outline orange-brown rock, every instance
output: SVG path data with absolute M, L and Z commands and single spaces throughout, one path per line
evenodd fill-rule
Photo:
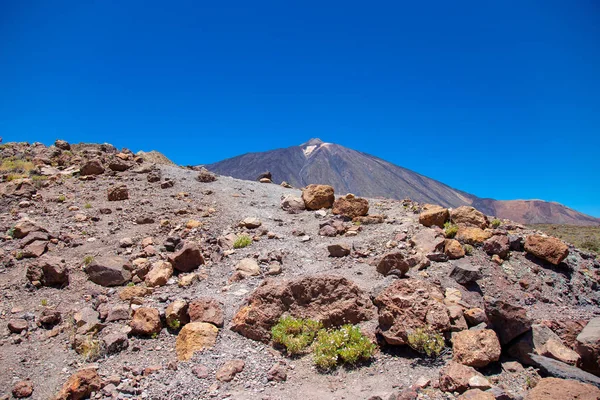
M 215 345 L 218 333 L 218 328 L 212 324 L 201 322 L 192 322 L 185 325 L 178 334 L 176 341 L 176 351 L 178 359 L 184 361 L 191 359 L 194 353 L 202 350 L 205 348 L 210 348 Z
M 449 210 L 440 206 L 427 204 L 423 206 L 423 210 L 419 216 L 419 223 L 427 227 L 436 226 L 443 227 L 448 220 L 450 216 Z
M 199 247 L 196 244 L 188 243 L 180 250 L 173 254 L 168 257 L 168 260 L 171 264 L 175 270 L 182 272 L 190 272 L 195 269 L 204 264 L 204 259 L 201 252 Z
M 439 386 L 442 391 L 447 392 L 457 392 L 461 393 L 471 388 L 470 381 L 473 381 L 473 378 L 481 378 L 485 379 L 482 375 L 473 368 L 453 361 L 452 361 L 440 370 Z
M 54 400 L 78 400 L 88 398 L 92 392 L 96 392 L 100 390 L 101 386 L 101 379 L 95 368 L 87 368 L 89 369 L 84 369 L 77 372 L 70 377 L 63 386 L 61 390 L 54 398 Z
M 120 201 L 127 200 L 129 197 L 129 192 L 127 186 L 123 184 L 115 186 L 109 188 L 107 192 L 107 195 L 108 201 Z
M 333 205 L 332 213 L 338 215 L 342 215 L 350 218 L 354 218 L 367 215 L 369 210 L 369 204 L 367 200 L 363 198 L 358 198 L 351 194 L 347 194 L 346 196 L 336 199 Z
M 311 210 L 316 210 L 324 208 L 331 208 L 335 200 L 334 191 L 333 187 L 326 185 L 321 185 L 311 184 L 306 187 L 302 192 L 302 198 L 304 201 L 306 209 Z
M 444 252 L 449 259 L 457 259 L 461 258 L 465 256 L 465 251 L 461 244 L 457 240 L 451 239 L 445 239 Z
M 233 380 L 235 376 L 243 370 L 245 366 L 245 362 L 241 359 L 232 360 L 228 361 L 217 371 L 216 376 L 216 380 L 223 382 L 229 382 Z
M 466 330 L 453 334 L 452 338 L 453 344 L 453 360 L 462 364 L 474 367 L 484 367 L 490 363 L 498 360 L 501 353 L 501 347 L 495 331 L 488 329 L 482 330 Z
M 455 239 L 463 243 L 474 245 L 480 244 L 484 242 L 492 236 L 491 232 L 476 227 L 460 226 L 456 235 Z
M 569 252 L 568 246 L 560 240 L 556 238 L 539 235 L 531 235 L 526 238 L 525 245 L 525 250 L 526 252 L 555 265 L 559 264 L 568 256 Z
M 539 381 L 535 387 L 527 395 L 525 400 L 547 400 L 551 399 L 570 400 L 600 400 L 600 389 L 594 386 L 573 380 L 554 378 L 544 378 Z
M 354 324 L 371 319 L 375 314 L 375 309 L 368 295 L 348 279 L 339 276 L 327 275 L 316 275 L 288 281 L 281 281 L 267 278 L 252 294 L 238 312 L 233 319 L 231 329 L 251 339 L 268 342 L 271 336 L 270 331 L 272 326 L 277 323 L 281 315 L 286 313 L 296 317 L 313 319 L 321 321 L 325 327 L 342 325 L 347 323 Z
M 461 206 L 451 211 L 451 221 L 456 224 L 460 225 L 476 227 L 483 229 L 487 228 L 489 223 L 487 218 L 485 215 L 474 208 L 469 206 Z
M 408 335 L 414 329 L 427 326 L 438 332 L 444 332 L 449 330 L 451 326 L 448 309 L 443 303 L 444 295 L 439 287 L 425 281 L 413 279 L 403 279 L 394 282 L 379 294 L 374 301 L 379 310 L 379 331 L 387 343 L 393 345 L 406 345 Z
M 160 333 L 162 328 L 159 311 L 157 309 L 145 307 L 141 307 L 134 312 L 130 325 L 132 329 L 132 334 L 136 335 L 147 336 Z

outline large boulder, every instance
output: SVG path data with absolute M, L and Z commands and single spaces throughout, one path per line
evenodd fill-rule
M 210 323 L 218 327 L 222 327 L 224 324 L 224 315 L 222 307 L 215 299 L 205 298 L 200 298 L 189 303 L 188 310 L 188 314 L 191 322 L 203 322 Z
M 79 371 L 69 377 L 58 394 L 52 400 L 79 400 L 88 398 L 92 392 L 97 392 L 102 388 L 101 379 L 95 368 L 88 368 Z
M 238 312 L 233 319 L 231 329 L 251 339 L 267 342 L 270 340 L 270 330 L 284 313 L 301 318 L 308 318 L 321 321 L 325 327 L 342 325 L 347 323 L 354 324 L 371 319 L 375 314 L 375 310 L 371 301 L 366 293 L 346 278 L 328 275 L 305 277 L 290 281 L 265 280 L 252 294 Z
M 107 287 L 121 285 L 129 281 L 132 277 L 131 270 L 132 268 L 128 261 L 118 256 L 102 256 L 94 259 L 85 269 L 85 271 L 91 281 L 99 285 Z
M 568 256 L 569 252 L 568 246 L 560 240 L 556 238 L 539 235 L 531 235 L 526 238 L 525 245 L 525 250 L 526 252 L 555 265 L 559 264 Z
M 47 232 L 47 230 L 39 225 L 35 222 L 29 219 L 25 218 L 18 221 L 13 228 L 13 238 L 20 239 L 24 238 L 31 233 L 38 232 Z
M 444 235 L 437 231 L 433 229 L 423 228 L 412 237 L 411 241 L 414 245 L 418 251 L 425 255 L 439 252 L 443 252 L 445 245 L 445 239 Z
M 328 185 L 321 185 L 311 184 L 306 187 L 302 192 L 302 198 L 305 204 L 306 209 L 311 210 L 316 210 L 324 208 L 331 208 L 335 200 L 334 191 L 333 187 Z
M 164 261 L 160 261 L 160 260 L 152 264 L 152 267 L 145 277 L 145 282 L 147 286 L 151 287 L 162 286 L 166 285 L 169 279 L 173 274 L 173 268 L 171 263 Z
M 479 245 L 483 243 L 492 236 L 492 233 L 486 230 L 476 227 L 460 226 L 456 234 L 455 239 L 462 243 L 473 245 Z
M 530 355 L 535 354 L 555 359 L 568 364 L 573 365 L 578 364 L 580 357 L 576 352 L 565 346 L 559 336 L 554 333 L 550 328 L 545 325 L 539 324 L 533 324 L 531 330 L 518 339 L 508 350 L 509 355 L 526 364 L 534 365 Z
M 450 217 L 453 222 L 459 225 L 471 226 L 476 227 L 483 229 L 487 228 L 489 223 L 487 217 L 482 213 L 478 211 L 474 208 L 469 206 L 461 206 L 451 211 L 451 215 Z
M 531 329 L 532 323 L 524 308 L 503 300 L 485 297 L 485 310 L 489 320 L 497 334 L 503 346 L 517 337 Z
M 168 260 L 172 265 L 175 270 L 182 272 L 190 272 L 198 268 L 199 266 L 204 264 L 204 259 L 201 252 L 199 247 L 195 244 L 188 243 L 184 245 L 182 249 L 168 257 Z
M 80 176 L 94 175 L 98 175 L 103 174 L 105 170 L 104 167 L 99 159 L 90 159 L 92 160 L 87 160 L 80 168 Z
M 530 357 L 532 361 L 531 365 L 538 369 L 547 376 L 564 379 L 572 379 L 581 382 L 591 384 L 597 387 L 600 387 L 600 377 L 597 376 L 576 367 L 551 358 L 546 357 L 535 354 L 531 354 Z
M 481 267 L 476 265 L 473 265 L 467 261 L 463 260 L 459 261 L 455 261 L 454 267 L 450 273 L 450 277 L 454 279 L 458 283 L 462 285 L 466 285 L 470 283 L 474 282 L 482 278 Z
M 500 258 L 505 259 L 508 257 L 510 246 L 509 240 L 507 236 L 503 235 L 495 235 L 489 239 L 484 242 L 483 246 L 483 250 L 489 255 L 498 255 Z
M 450 216 L 449 210 L 440 206 L 427 204 L 423 206 L 423 210 L 419 216 L 419 223 L 427 227 L 437 226 L 442 228 L 448 220 Z
M 67 267 L 60 258 L 52 256 L 46 255 L 36 260 L 38 261 L 27 266 L 26 278 L 35 285 L 38 281 L 42 286 L 59 287 L 69 284 L 69 271 Z
M 462 364 L 478 368 L 487 366 L 489 363 L 498 361 L 501 353 L 501 346 L 494 330 L 485 329 L 483 330 L 465 330 L 460 332 L 454 333 L 452 337 L 453 347 L 453 360 Z
M 294 214 L 305 210 L 305 205 L 304 200 L 300 197 L 292 195 L 288 195 L 281 200 L 281 208 L 289 213 Z
M 391 273 L 400 277 L 404 276 L 410 269 L 418 264 L 421 260 L 421 258 L 415 255 L 411 255 L 401 251 L 394 251 L 385 254 L 377 261 L 376 270 L 383 275 L 386 276 Z
M 574 380 L 553 378 L 542 378 L 537 384 L 527 395 L 525 400 L 547 400 L 551 399 L 570 400 L 596 400 L 600 399 L 600 389 L 591 385 L 578 382 Z
M 107 191 L 107 197 L 108 201 L 121 201 L 126 200 L 129 198 L 129 194 L 128 187 L 123 184 L 122 184 L 110 187 Z
M 462 245 L 457 240 L 453 239 L 446 239 L 444 246 L 444 253 L 450 260 L 459 259 L 465 256 L 466 253 Z
M 442 391 L 447 392 L 457 392 L 461 393 L 473 387 L 472 383 L 484 380 L 483 375 L 477 372 L 474 368 L 452 361 L 440 370 L 439 386 Z
M 346 217 L 353 218 L 367 215 L 369 210 L 369 204 L 367 200 L 363 198 L 358 198 L 351 194 L 347 194 L 346 196 L 338 198 L 333 205 L 332 213 L 338 215 L 342 215 Z
M 192 322 L 185 325 L 178 334 L 176 341 L 176 351 L 178 359 L 182 361 L 186 361 L 192 358 L 193 354 L 206 348 L 210 348 L 215 345 L 218 333 L 218 328 L 213 324 L 201 322 Z
M 576 350 L 581 356 L 582 368 L 597 375 L 600 375 L 600 317 L 596 317 L 589 321 L 589 322 L 577 337 Z
M 130 324 L 132 335 L 149 336 L 160 333 L 162 326 L 159 312 L 157 309 L 146 307 L 140 307 L 134 313 Z
M 445 332 L 450 330 L 451 324 L 448 310 L 444 303 L 444 295 L 440 288 L 428 282 L 414 279 L 403 279 L 395 282 L 380 293 L 374 300 L 379 312 L 379 331 L 387 343 L 393 345 L 408 345 L 408 336 L 414 329 L 427 326 L 438 332 Z

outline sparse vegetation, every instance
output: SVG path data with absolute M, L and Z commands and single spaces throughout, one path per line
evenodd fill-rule
M 252 239 L 250 236 L 246 235 L 241 235 L 236 238 L 236 239 L 233 246 L 235 249 L 238 249 L 246 247 L 252 243 Z
M 466 255 L 472 255 L 474 251 L 474 247 L 473 246 L 469 244 L 465 244 L 463 247 L 464 250 Z
M 0 165 L 0 173 L 5 173 L 20 174 L 24 177 L 27 177 L 31 172 L 35 170 L 35 165 L 31 161 L 25 160 L 17 159 L 13 157 L 10 157 L 3 159 Z
M 61 203 L 66 201 L 66 196 L 63 194 L 62 194 L 58 196 L 57 199 L 58 202 L 62 202 Z
M 84 207 L 86 209 L 91 209 L 92 207 L 92 206 L 89 202 L 85 204 Z
M 46 299 L 41 299 L 41 305 L 44 307 L 48 306 L 48 300 Z
M 84 260 L 84 265 L 87 266 L 93 262 L 94 258 L 94 257 L 90 255 L 86 255 L 88 256 L 85 256 L 83 262 Z
M 153 334 L 152 332 L 151 338 L 154 339 L 158 338 L 159 334 L 155 332 Z
M 497 228 L 501 225 L 502 221 L 496 218 L 492 220 L 491 224 L 493 228 Z
M 408 343 L 411 348 L 420 353 L 425 354 L 429 357 L 436 357 L 440 355 L 445 346 L 445 341 L 442 335 L 428 327 L 421 327 L 416 329 L 408 335 Z
M 448 238 L 454 238 L 456 235 L 458 231 L 458 225 L 454 224 L 450 222 L 446 222 L 444 225 L 445 236 Z
M 271 330 L 273 342 L 286 348 L 288 354 L 298 354 L 308 347 L 313 341 L 318 330 L 321 329 L 321 324 L 316 321 L 308 319 L 299 319 L 287 316 L 285 317 L 281 317 L 278 323 Z
M 6 235 L 12 238 L 14 238 L 14 233 L 15 229 L 16 228 L 12 227 L 10 228 L 6 231 Z
M 376 347 L 361 331 L 359 327 L 351 325 L 345 325 L 337 329 L 327 330 L 323 329 L 319 331 L 313 347 L 314 362 L 320 369 L 331 369 L 342 363 L 355 364 L 360 361 L 365 361 L 372 357 Z
M 92 334 L 86 336 L 77 343 L 76 350 L 78 354 L 82 355 L 87 362 L 92 362 L 98 360 L 102 355 L 104 351 L 102 342 L 95 338 L 93 334 Z
M 17 251 L 15 255 L 15 258 L 18 260 L 20 260 L 24 258 L 24 255 L 22 251 Z
M 181 322 L 177 319 L 172 319 L 168 321 L 168 325 L 170 329 L 174 330 L 178 330 L 180 328 L 181 324 Z
M 131 282 L 128 282 L 127 285 L 128 287 L 132 287 L 135 286 L 135 283 Z

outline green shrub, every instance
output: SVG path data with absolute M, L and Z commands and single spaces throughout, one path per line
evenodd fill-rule
M 84 265 L 87 266 L 92 263 L 92 262 L 94 259 L 94 257 L 90 255 L 86 255 L 88 256 L 85 256 L 83 262 L 84 260 Z
M 0 165 L 0 172 L 9 173 L 15 173 L 24 174 L 28 175 L 30 172 L 35 170 L 35 166 L 32 162 L 25 160 L 15 159 L 12 157 L 8 157 L 10 158 L 3 159 Z
M 242 235 L 237 237 L 234 243 L 233 247 L 236 249 L 242 248 L 246 247 L 252 243 L 252 238 L 247 235 Z
M 91 209 L 92 207 L 92 206 L 89 202 L 85 204 L 84 207 L 86 209 Z
M 466 255 L 472 255 L 474 251 L 474 247 L 473 246 L 469 244 L 465 244 L 463 247 L 464 250 Z
M 308 319 L 299 319 L 287 316 L 289 317 L 281 317 L 278 323 L 274 326 L 273 326 L 271 331 L 273 342 L 286 348 L 288 354 L 297 354 L 301 352 L 313 342 L 317 331 L 322 328 L 320 322 Z
M 58 202 L 62 202 L 61 203 L 66 201 L 66 196 L 63 194 L 62 194 L 58 196 L 57 199 Z
M 168 325 L 170 329 L 174 330 L 178 330 L 180 328 L 181 324 L 181 322 L 177 319 L 172 319 L 168 321 Z
M 498 219 L 496 218 L 492 220 L 491 224 L 493 228 L 497 228 L 501 225 L 501 221 Z
M 6 235 L 12 238 L 14 238 L 14 233 L 15 229 L 16 228 L 12 227 L 10 228 L 6 231 Z
M 17 251 L 15 255 L 15 258 L 18 260 L 20 260 L 24 258 L 24 255 L 22 251 Z
M 430 357 L 436 357 L 441 353 L 445 346 L 445 340 L 441 334 L 432 330 L 428 327 L 423 328 L 418 328 L 408 335 L 408 343 L 411 348 L 420 353 L 425 354 Z
M 128 282 L 126 286 L 131 287 L 135 286 L 135 283 L 133 282 Z
M 454 238 L 456 235 L 458 231 L 458 225 L 454 224 L 450 222 L 446 222 L 444 225 L 445 235 L 448 238 Z
M 366 336 L 361 333 L 359 327 L 351 325 L 345 325 L 340 328 L 333 330 L 325 330 L 323 329 L 318 332 L 316 340 L 313 346 L 314 362 L 320 369 L 331 369 L 341 363 L 355 364 L 360 361 L 367 360 L 372 357 L 376 347 Z
M 45 307 L 48 305 L 48 300 L 46 299 L 41 299 L 41 304 L 44 308 Z

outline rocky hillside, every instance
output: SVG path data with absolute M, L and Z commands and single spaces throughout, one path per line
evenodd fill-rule
M 302 187 L 308 184 L 325 183 L 333 186 L 338 193 L 352 193 L 360 196 L 392 198 L 400 200 L 406 198 L 419 202 L 439 204 L 449 208 L 470 205 L 485 213 L 527 224 L 542 223 L 553 223 L 583 225 L 600 225 L 599 219 L 583 214 L 557 203 L 532 200 L 501 201 L 490 199 L 483 199 L 450 187 L 442 183 L 373 156 L 331 143 L 325 143 L 318 139 L 311 139 L 310 141 L 298 146 L 258 153 L 250 153 L 205 166 L 216 173 L 234 177 L 239 179 L 254 180 L 262 173 L 270 171 L 275 182 L 285 181 L 296 187 Z
M 0 231 L 0 398 L 65 399 L 502 399 L 600 399 L 600 263 L 593 254 L 513 222 L 491 218 L 468 206 L 449 208 L 410 201 L 339 196 L 331 186 L 315 185 L 298 189 L 213 175 L 208 171 L 153 164 L 125 149 L 120 151 L 109 145 L 75 147 L 59 140 L 52 146 L 8 143 L 0 147 Z

